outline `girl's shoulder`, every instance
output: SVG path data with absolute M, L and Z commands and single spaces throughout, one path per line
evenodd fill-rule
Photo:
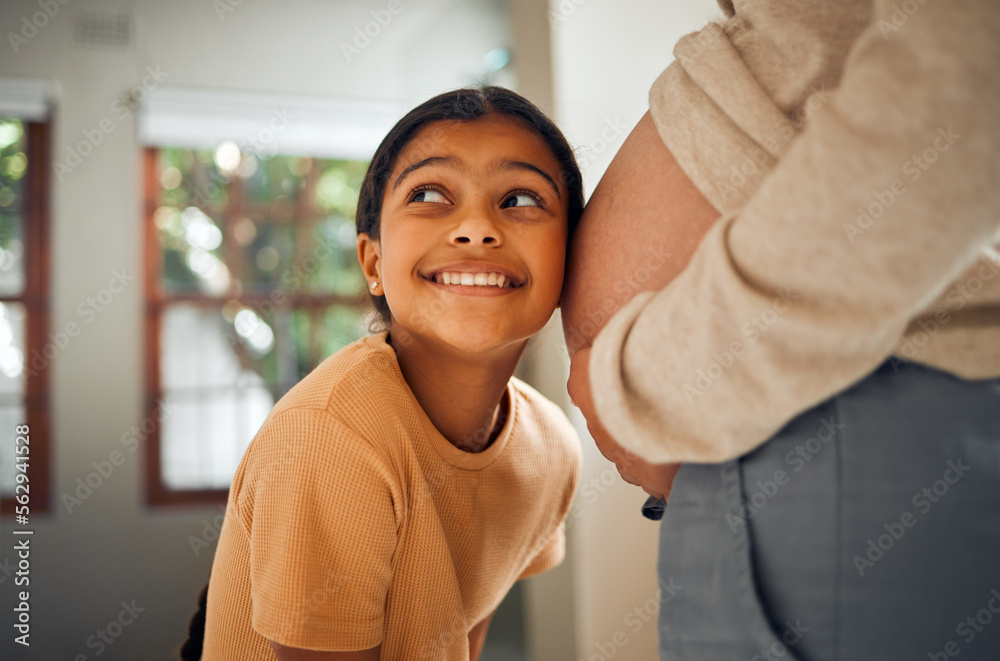
M 569 462 L 580 461 L 580 440 L 575 428 L 561 408 L 534 388 L 517 378 L 512 376 L 511 383 L 514 396 L 518 399 L 516 406 L 515 433 L 536 443 L 546 446 L 548 452 L 556 451 Z
M 311 372 L 288 391 L 275 405 L 274 412 L 294 407 L 320 409 L 335 411 L 344 409 L 373 408 L 378 398 L 385 392 L 398 388 L 402 379 L 393 350 L 384 340 L 385 333 L 362 338 L 342 348 L 324 360 Z
M 393 395 L 395 377 L 393 373 L 394 353 L 388 358 L 378 344 L 378 336 L 361 339 L 343 348 L 326 359 L 282 397 L 270 412 L 247 449 L 234 486 L 255 474 L 271 475 L 280 473 L 293 482 L 300 477 L 298 471 L 313 474 L 321 465 L 323 474 L 336 475 L 335 467 L 382 466 L 377 471 L 392 466 L 395 449 L 392 423 L 386 420 L 384 399 Z
M 379 437 L 381 429 L 390 435 L 392 412 L 405 405 L 407 390 L 392 349 L 386 342 L 384 333 L 360 339 L 346 346 L 327 358 L 283 396 L 274 406 L 261 428 L 265 429 L 277 419 L 292 413 L 308 413 L 312 417 L 369 439 Z

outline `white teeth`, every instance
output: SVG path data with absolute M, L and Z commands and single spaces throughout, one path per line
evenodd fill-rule
M 451 272 L 443 272 L 433 276 L 436 283 L 448 285 L 477 286 L 494 286 L 503 288 L 513 281 L 507 276 L 494 272 L 485 273 Z

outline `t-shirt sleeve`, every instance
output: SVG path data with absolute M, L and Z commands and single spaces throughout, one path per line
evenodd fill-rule
M 383 456 L 368 443 L 320 410 L 290 409 L 267 421 L 250 447 L 250 466 L 236 495 L 240 519 L 249 536 L 253 629 L 267 639 L 287 646 L 326 651 L 346 651 L 372 648 L 383 641 L 385 606 L 397 536 L 397 519 L 394 508 L 395 482 Z
M 579 482 L 581 467 L 581 454 L 579 440 L 575 430 L 562 411 L 549 401 L 545 406 L 550 407 L 542 433 L 550 442 L 550 454 L 546 460 L 551 474 L 548 480 L 552 495 L 551 509 L 545 511 L 546 523 L 544 527 L 549 532 L 547 536 L 539 535 L 528 561 L 518 578 L 523 579 L 552 569 L 561 563 L 566 553 L 566 523 Z M 555 478 L 558 473 L 562 479 Z
M 561 522 L 558 527 L 542 549 L 536 554 L 519 576 L 519 580 L 547 571 L 557 566 L 563 559 L 565 555 L 565 522 Z

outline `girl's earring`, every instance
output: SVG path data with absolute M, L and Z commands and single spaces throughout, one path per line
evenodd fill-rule
M 373 281 L 370 286 L 371 290 L 375 291 L 374 290 L 378 287 L 378 281 Z

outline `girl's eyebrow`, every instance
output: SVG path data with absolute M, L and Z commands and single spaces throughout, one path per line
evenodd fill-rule
M 562 199 L 557 185 L 553 178 L 540 168 L 530 163 L 519 161 L 503 161 L 496 166 L 497 171 L 515 171 L 519 170 L 533 172 L 538 174 L 544 178 L 551 186 L 557 198 Z
M 393 184 L 392 189 L 393 193 L 408 175 L 420 168 L 432 165 L 446 165 L 460 169 L 464 169 L 464 163 L 456 157 L 450 156 L 432 156 L 413 163 L 403 170 Z M 561 199 L 561 195 L 554 179 L 540 168 L 530 163 L 519 161 L 502 161 L 494 166 L 495 171 L 527 171 L 535 173 L 541 176 L 549 183 L 557 198 Z
M 398 188 L 401 183 L 409 174 L 418 169 L 429 165 L 440 164 L 449 165 L 453 167 L 461 167 L 461 163 L 457 158 L 450 156 L 432 156 L 412 164 L 402 171 L 395 181 L 392 187 L 393 192 Z

